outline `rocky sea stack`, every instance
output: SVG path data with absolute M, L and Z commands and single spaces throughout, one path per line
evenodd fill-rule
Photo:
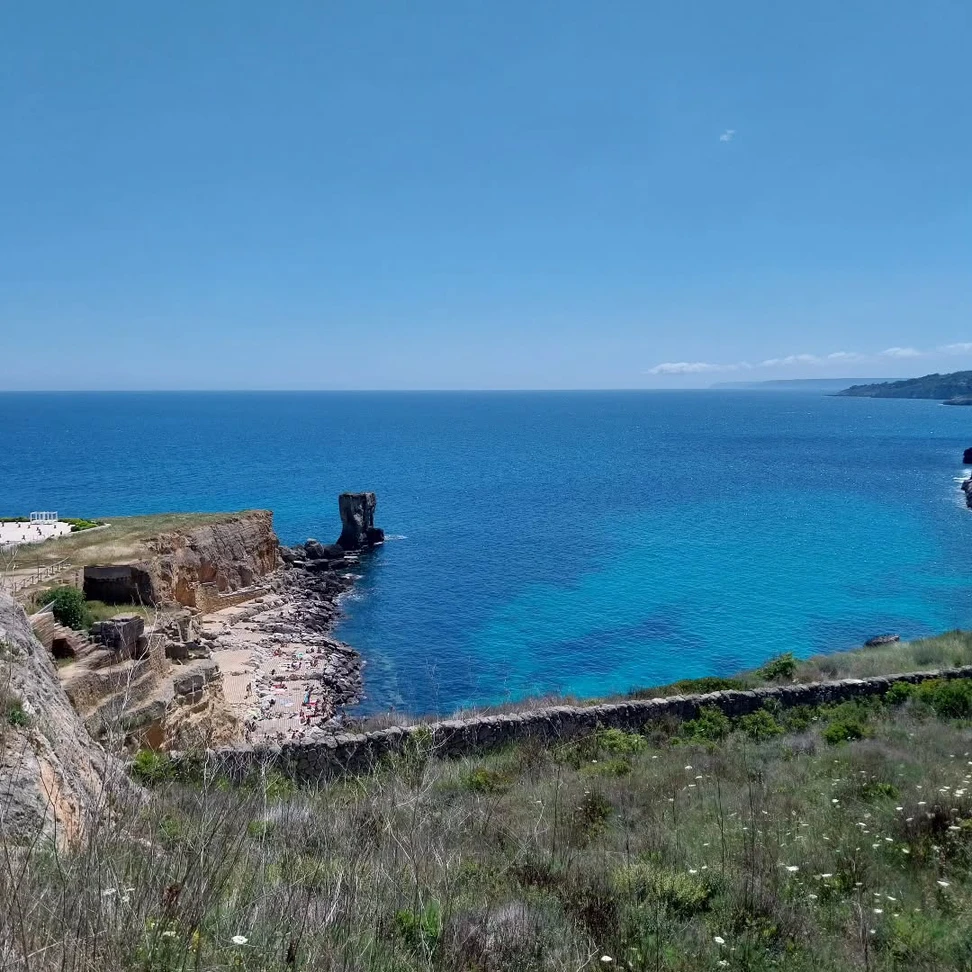
M 343 493 L 339 495 L 339 510 L 342 523 L 342 532 L 336 544 L 344 550 L 358 550 L 376 546 L 384 542 L 384 531 L 374 526 L 374 518 L 377 501 L 375 493 L 371 492 Z

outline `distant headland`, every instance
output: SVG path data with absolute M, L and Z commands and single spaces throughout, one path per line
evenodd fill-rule
M 720 390 L 761 391 L 828 392 L 838 392 L 855 383 L 859 379 L 847 378 L 806 378 L 804 379 L 781 379 L 758 381 L 731 381 L 714 383 L 709 387 Z
M 870 384 L 858 384 L 836 392 L 839 396 L 850 397 L 921 399 L 939 400 L 948 404 L 963 405 L 972 403 L 972 371 L 960 371 L 955 373 L 941 374 L 935 373 L 911 379 Z

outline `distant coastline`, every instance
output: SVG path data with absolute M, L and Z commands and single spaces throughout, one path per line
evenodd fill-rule
M 972 397 L 972 371 L 962 371 L 946 374 L 934 373 L 915 378 L 896 381 L 853 385 L 835 393 L 840 396 L 852 397 L 914 399 L 938 400 L 952 404 L 967 404 Z
M 781 391 L 804 392 L 818 391 L 822 393 L 828 393 L 839 392 L 857 383 L 860 379 L 834 378 L 808 378 L 806 379 L 783 379 L 759 381 L 734 381 L 713 383 L 710 388 L 720 390 L 761 391 Z

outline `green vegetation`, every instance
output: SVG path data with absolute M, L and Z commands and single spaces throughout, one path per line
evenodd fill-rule
M 608 729 L 553 747 L 527 743 L 476 758 L 437 759 L 432 736 L 366 775 L 297 787 L 269 769 L 233 785 L 212 772 L 143 750 L 131 770 L 148 788 L 147 802 L 117 803 L 109 822 L 79 848 L 56 856 L 43 844 L 23 849 L 15 867 L 0 868 L 0 936 L 10 968 L 129 970 L 367 970 L 375 972 L 612 968 L 649 972 L 712 970 L 814 972 L 940 972 L 972 968 L 972 776 L 972 680 L 933 681 L 870 699 L 817 708 L 760 711 L 734 720 L 710 707 L 686 725 L 650 725 L 643 734 Z
M 91 622 L 83 592 L 77 588 L 69 586 L 59 586 L 43 592 L 36 598 L 37 602 L 40 606 L 51 604 L 54 617 L 57 622 L 75 630 L 83 630 L 89 627 Z
M 872 384 L 856 385 L 835 393 L 842 396 L 853 397 L 926 399 L 942 400 L 972 396 L 972 371 L 961 371 L 956 373 L 941 374 L 935 373 L 912 379 Z
M 80 631 L 87 630 L 96 622 L 109 619 L 120 614 L 139 614 L 147 620 L 154 620 L 159 612 L 153 606 L 107 604 L 98 600 L 87 600 L 80 589 L 70 586 L 59 586 L 38 593 L 32 600 L 36 609 L 52 603 L 54 617 L 59 623 Z
M 20 728 L 27 727 L 30 723 L 30 718 L 23 706 L 23 702 L 19 699 L 4 692 L 2 698 L 3 719 L 5 723 L 11 726 Z
M 104 525 L 104 521 L 81 518 L 63 518 L 62 521 L 70 524 L 72 534 Z
M 771 659 L 761 668 L 757 671 L 757 675 L 764 680 L 773 682 L 786 681 L 792 681 L 793 676 L 797 669 L 797 662 L 792 652 L 786 652 Z

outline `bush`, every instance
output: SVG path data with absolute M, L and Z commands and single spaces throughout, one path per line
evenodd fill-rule
M 772 658 L 761 668 L 756 673 L 765 681 L 774 681 L 791 680 L 796 671 L 797 663 L 792 652 L 786 652 Z
M 480 767 L 464 775 L 461 782 L 463 787 L 474 792 L 485 793 L 498 792 L 506 788 L 506 781 L 502 773 L 485 767 Z
M 677 916 L 684 919 L 708 910 L 715 889 L 707 881 L 694 875 L 659 869 L 649 863 L 637 863 L 622 868 L 615 877 L 616 888 L 622 895 L 629 896 L 638 901 L 660 903 Z
M 862 784 L 860 794 L 862 799 L 870 801 L 884 798 L 893 799 L 898 797 L 899 793 L 898 788 L 891 782 L 871 780 Z
M 69 523 L 71 532 L 78 532 L 91 529 L 103 525 L 103 521 L 92 520 L 84 518 L 63 518 L 62 522 Z
M 685 723 L 684 729 L 687 736 L 692 739 L 714 741 L 722 740 L 728 736 L 732 728 L 731 722 L 721 710 L 715 707 L 703 707 L 696 719 Z
M 156 785 L 174 778 L 175 774 L 172 758 L 163 753 L 155 750 L 145 749 L 140 749 L 132 762 L 131 771 L 133 778 L 147 785 Z
M 42 605 L 51 604 L 55 620 L 59 623 L 75 630 L 84 630 L 88 625 L 89 621 L 86 604 L 83 592 L 75 587 L 63 586 L 44 591 L 37 600 Z
M 649 747 L 646 739 L 638 733 L 630 732 L 615 728 L 610 728 L 597 731 L 595 738 L 598 750 L 615 756 L 630 756 L 643 751 Z
M 765 709 L 761 709 L 753 713 L 742 717 L 738 721 L 739 729 L 752 739 L 759 741 L 765 740 L 782 734 L 784 730 L 777 721 L 773 714 Z
M 408 909 L 399 910 L 394 917 L 396 929 L 405 943 L 413 949 L 427 953 L 435 951 L 441 939 L 443 925 L 440 905 L 433 901 L 416 911 Z
M 9 696 L 5 701 L 3 707 L 5 720 L 9 725 L 19 728 L 26 728 L 30 723 L 30 718 L 24 708 L 21 700 Z
M 914 688 L 913 697 L 930 706 L 939 718 L 969 718 L 972 714 L 972 679 L 955 679 L 953 680 L 935 680 L 924 682 Z
M 895 682 L 885 695 L 885 701 L 891 705 L 901 705 L 913 696 L 916 688 L 914 684 L 906 682 Z
M 862 739 L 867 735 L 867 726 L 859 716 L 849 716 L 836 718 L 827 725 L 823 732 L 823 737 L 828 744 L 835 745 L 848 741 Z

